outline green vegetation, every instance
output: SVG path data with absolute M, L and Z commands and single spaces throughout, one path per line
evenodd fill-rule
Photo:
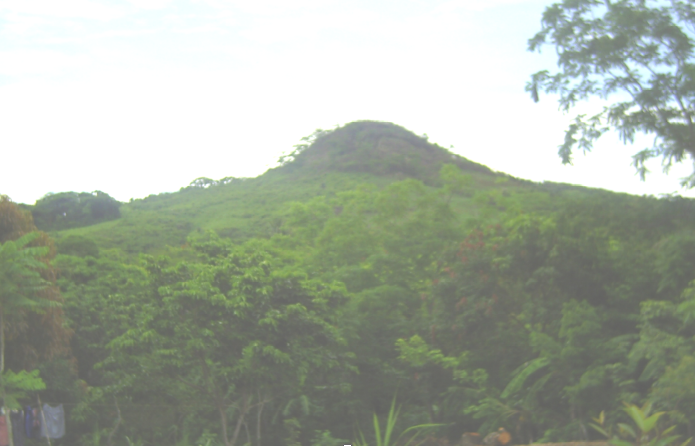
M 374 446 L 389 446 L 393 444 L 400 444 L 399 441 L 411 431 L 414 431 L 405 441 L 404 446 L 409 446 L 412 444 L 423 444 L 423 439 L 418 443 L 414 443 L 420 432 L 426 429 L 441 426 L 437 424 L 425 424 L 416 426 L 412 426 L 406 429 L 392 442 L 391 440 L 394 435 L 394 428 L 401 408 L 395 408 L 395 402 L 395 397 L 390 408 L 382 437 L 381 429 L 378 417 L 376 413 L 374 415 L 373 424 L 375 437 Z M 356 443 L 357 446 L 367 446 L 370 444 L 365 439 L 364 435 L 360 430 L 360 439 Z
M 36 391 L 45 389 L 45 384 L 38 375 L 38 370 L 28 373 L 22 369 L 18 374 L 10 370 L 5 371 L 5 358 L 6 336 L 11 333 L 10 329 L 20 326 L 26 322 L 22 320 L 26 312 L 42 312 L 43 307 L 55 302 L 39 298 L 37 294 L 48 286 L 37 270 L 46 267 L 38 258 L 48 253 L 48 247 L 26 247 L 26 245 L 38 237 L 39 233 L 29 233 L 14 241 L 7 241 L 0 245 L 0 392 L 4 414 L 10 409 L 21 409 L 18 399 L 27 397 L 27 391 Z M 9 432 L 11 436 L 12 431 L 10 426 Z
M 180 191 L 122 204 L 119 219 L 66 229 L 48 226 L 58 252 L 46 234 L 25 236 L 36 231 L 30 215 L 4 197 L 0 202 L 0 241 L 4 250 L 30 241 L 44 267 L 28 265 L 48 287 L 35 297 L 50 299 L 45 314 L 21 313 L 33 331 L 18 323 L 7 341 L 7 380 L 24 385 L 13 397 L 22 404 L 39 392 L 44 400 L 64 402 L 68 411 L 67 435 L 62 444 L 257 446 L 266 445 L 397 444 L 459 440 L 463 432 L 489 433 L 504 425 L 517 443 L 601 439 L 607 433 L 617 441 L 668 446 L 691 436 L 695 421 L 695 200 L 642 197 L 556 184 L 535 184 L 492 172 L 390 124 L 360 122 L 310 136 L 283 160 L 284 164 L 255 179 L 198 179 Z M 428 437 L 412 436 L 427 427 Z
M 203 178 L 197 179 L 177 193 L 163 193 L 120 205 L 120 218 L 91 225 L 67 229 L 36 222 L 39 228 L 50 232 L 60 246 L 67 237 L 77 236 L 94 241 L 100 249 L 116 248 L 130 254 L 147 253 L 166 253 L 169 248 L 183 246 L 190 232 L 211 230 L 237 241 L 243 241 L 255 237 L 269 237 L 280 231 L 291 203 L 322 199 L 335 209 L 341 205 L 339 196 L 344 192 L 366 187 L 382 189 L 395 181 L 411 178 L 422 181 L 428 190 L 435 191 L 443 187 L 447 172 L 441 179 L 439 173 L 442 166 L 448 166 L 465 177 L 454 186 L 455 190 L 447 189 L 449 204 L 461 217 L 492 216 L 505 212 L 507 207 L 522 205 L 526 210 L 551 211 L 569 199 L 598 195 L 615 196 L 604 191 L 553 183 L 535 184 L 495 172 L 432 144 L 400 127 L 389 123 L 356 122 L 330 132 L 318 131 L 306 140 L 315 141 L 315 145 L 300 144 L 294 152 L 283 160 L 284 164 L 256 178 L 225 178 L 219 181 Z M 636 206 L 645 199 L 624 195 L 626 203 Z M 397 164 L 396 160 L 412 159 L 411 167 Z M 371 152 L 380 153 L 384 156 L 369 156 Z
M 598 418 L 594 418 L 595 423 L 591 423 L 591 427 L 606 437 L 611 439 L 610 444 L 617 446 L 631 446 L 636 445 L 661 446 L 673 444 L 681 435 L 669 435 L 677 426 L 673 425 L 661 431 L 658 430 L 658 421 L 666 412 L 658 412 L 651 414 L 652 404 L 648 402 L 641 408 L 633 404 L 626 404 L 624 410 L 630 417 L 634 423 L 634 427 L 624 423 L 618 423 L 619 430 L 623 437 L 629 438 L 624 440 L 617 436 L 611 436 L 612 429 L 606 431 L 605 426 L 605 414 L 602 410 Z M 681 446 L 685 446 L 692 441 L 692 437 L 681 444 Z
M 533 74 L 527 88 L 535 102 L 539 100 L 539 90 L 560 94 L 559 107 L 566 112 L 580 101 L 592 98 L 610 99 L 612 103 L 594 116 L 578 115 L 567 131 L 559 152 L 564 163 L 570 163 L 575 146 L 584 151 L 590 150 L 594 142 L 610 129 L 617 130 L 625 143 L 634 143 L 635 133 L 655 136 L 653 146 L 638 153 L 633 157 L 635 166 L 643 179 L 647 171 L 645 161 L 661 157 L 666 172 L 672 164 L 695 159 L 695 128 L 692 121 L 695 111 L 695 68 L 693 64 L 695 5 L 690 0 L 619 0 L 613 1 L 591 0 L 563 0 L 547 7 L 542 17 L 542 29 L 529 42 L 529 51 L 539 50 L 544 44 L 552 44 L 557 52 L 559 72 L 552 74 L 545 70 Z M 682 180 L 683 184 L 695 187 L 695 172 Z
M 43 230 L 50 231 L 91 225 L 99 222 L 112 220 L 120 218 L 120 203 L 102 191 L 96 191 L 92 193 L 82 193 L 68 192 L 53 194 L 48 194 L 36 202 L 34 206 L 29 207 L 32 213 L 35 223 Z

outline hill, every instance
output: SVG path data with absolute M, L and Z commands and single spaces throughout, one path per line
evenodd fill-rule
M 95 241 L 100 248 L 119 248 L 130 253 L 162 251 L 168 246 L 181 246 L 191 232 L 197 230 L 214 230 L 224 237 L 242 240 L 257 236 L 269 236 L 280 228 L 289 202 L 305 202 L 319 196 L 332 201 L 342 192 L 361 187 L 382 188 L 396 181 L 410 178 L 420 180 L 430 188 L 440 188 L 442 184 L 439 173 L 443 165 L 452 164 L 469 177 L 468 185 L 451 199 L 452 206 L 464 216 L 477 217 L 481 206 L 499 202 L 498 211 L 505 211 L 505 202 L 512 200 L 525 209 L 543 212 L 551 211 L 569 199 L 579 199 L 599 194 L 619 198 L 635 204 L 638 197 L 569 185 L 550 183 L 539 184 L 514 178 L 455 154 L 395 124 L 360 120 L 329 131 L 318 130 L 301 141 L 295 151 L 281 159 L 281 165 L 255 178 L 226 178 L 217 182 L 203 177 L 177 192 L 160 194 L 120 204 L 120 217 L 92 224 L 93 220 L 83 219 L 84 226 L 65 229 L 65 218 L 53 219 L 43 211 L 35 220 L 41 229 L 51 232 L 58 242 L 72 236 L 86 237 Z M 64 225 L 51 224 L 52 220 Z
M 454 154 L 391 123 L 358 122 L 307 137 L 273 169 L 256 178 L 197 179 L 180 191 L 115 205 L 106 194 L 63 193 L 48 197 L 31 210 L 58 241 L 57 271 L 75 362 L 43 363 L 40 371 L 47 381 L 46 400 L 69 402 L 70 444 L 86 444 L 113 422 L 113 407 L 122 404 L 124 433 L 141 444 L 210 444 L 234 422 L 237 434 L 247 419 L 265 444 L 346 444 L 332 437 L 351 438 L 357 426 L 371 426 L 374 412 L 383 418 L 396 393 L 405 424 L 441 423 L 438 439 L 460 439 L 463 432 L 489 432 L 506 425 L 517 443 L 550 442 L 601 439 L 581 428 L 604 411 L 611 423 L 623 414 L 624 402 L 652 404 L 681 418 L 681 433 L 695 422 L 695 387 L 688 385 L 695 359 L 695 281 L 695 200 L 633 196 L 561 184 L 536 184 L 499 173 Z M 15 338 L 9 351 L 16 358 L 21 349 Z M 78 403 L 92 411 L 82 419 Z M 166 253 L 168 258 L 133 255 Z
M 302 141 L 306 143 L 298 145 L 296 150 L 286 158 L 292 160 L 284 166 L 287 170 L 300 171 L 335 171 L 369 173 L 380 176 L 389 175 L 402 178 L 407 177 L 420 179 L 427 183 L 437 182 L 440 166 L 445 163 L 456 164 L 462 171 L 475 172 L 488 176 L 498 175 L 488 168 L 451 152 L 435 144 L 428 143 L 426 136 L 420 137 L 393 123 L 366 121 L 357 121 L 331 131 L 318 130 Z

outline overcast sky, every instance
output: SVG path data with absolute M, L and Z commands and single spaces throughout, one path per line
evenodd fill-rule
M 527 40 L 539 29 L 541 14 L 549 0 L 115 0 L 0 0 L 0 191 L 18 202 L 31 203 L 49 192 L 102 190 L 123 201 L 178 189 L 198 177 L 254 177 L 274 166 L 279 156 L 315 130 L 364 119 L 393 122 L 474 161 L 521 178 L 572 183 L 643 195 L 676 192 L 695 198 L 695 191 L 681 191 L 677 180 L 692 170 L 692 164 L 673 169 L 668 177 L 660 173 L 659 161 L 652 163 L 654 173 L 642 184 L 631 166 L 631 155 L 648 146 L 646 139 L 636 146 L 623 146 L 615 135 L 607 135 L 588 156 L 578 155 L 574 166 L 562 166 L 556 152 L 571 117 L 558 112 L 556 98 L 544 95 L 536 105 L 523 90 L 530 73 L 555 66 L 554 50 L 549 47 L 541 54 L 526 52 Z

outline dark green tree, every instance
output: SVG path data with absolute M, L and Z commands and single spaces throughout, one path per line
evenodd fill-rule
M 559 94 L 560 108 L 567 113 L 579 101 L 599 98 L 612 102 L 595 116 L 578 115 L 566 131 L 564 143 L 558 149 L 564 164 L 571 163 L 573 150 L 577 147 L 585 152 L 591 149 L 595 141 L 609 129 L 617 130 L 625 143 L 633 143 L 637 132 L 654 136 L 654 144 L 633 156 L 634 164 L 643 179 L 647 171 L 644 163 L 651 158 L 662 158 L 665 172 L 673 165 L 695 157 L 695 66 L 693 62 L 693 46 L 695 42 L 695 6 L 690 0 L 562 0 L 546 8 L 542 20 L 542 28 L 529 42 L 529 50 L 534 51 L 548 43 L 557 50 L 559 71 L 552 74 L 547 70 L 534 73 L 526 88 L 537 102 L 540 91 Z M 683 186 L 695 187 L 695 173 L 681 180 Z
M 114 220 L 120 217 L 119 202 L 105 193 L 100 191 L 89 193 L 64 192 L 55 194 L 48 194 L 37 201 L 31 210 L 34 220 L 39 228 L 46 231 L 91 225 L 103 221 Z

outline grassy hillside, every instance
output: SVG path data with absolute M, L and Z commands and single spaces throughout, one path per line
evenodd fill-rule
M 408 178 L 417 178 L 433 189 L 442 186 L 439 173 L 443 164 L 454 164 L 471 179 L 466 189 L 452 197 L 453 207 L 464 217 L 477 216 L 481 205 L 498 204 L 498 210 L 503 211 L 510 199 L 529 210 L 549 212 L 565 201 L 600 194 L 623 198 L 633 203 L 641 198 L 580 187 L 548 183 L 538 184 L 513 178 L 454 154 L 394 124 L 374 122 L 356 122 L 331 131 L 317 131 L 286 158 L 283 165 L 254 178 L 200 184 L 184 188 L 180 192 L 160 194 L 122 204 L 119 219 L 82 227 L 50 232 L 59 241 L 73 235 L 88 237 L 94 240 L 100 248 L 118 248 L 131 253 L 160 251 L 168 246 L 181 246 L 192 230 L 214 230 L 223 236 L 241 240 L 255 236 L 271 235 L 280 228 L 288 203 L 296 201 L 304 202 L 322 195 L 329 201 L 341 192 L 360 187 L 381 188 L 392 182 Z
M 90 226 L 54 232 L 57 241 L 72 234 L 92 238 L 103 248 L 118 247 L 129 252 L 149 252 L 168 245 L 177 246 L 184 243 L 188 234 L 195 229 L 215 230 L 223 236 L 242 239 L 256 235 L 272 233 L 277 227 L 285 204 L 294 201 L 305 201 L 319 195 L 329 195 L 370 182 L 386 184 L 389 180 L 362 175 L 329 174 L 305 177 L 280 174 L 273 172 L 255 178 L 236 181 L 230 184 L 200 188 L 188 188 L 179 192 L 154 195 L 121 205 L 121 219 Z

